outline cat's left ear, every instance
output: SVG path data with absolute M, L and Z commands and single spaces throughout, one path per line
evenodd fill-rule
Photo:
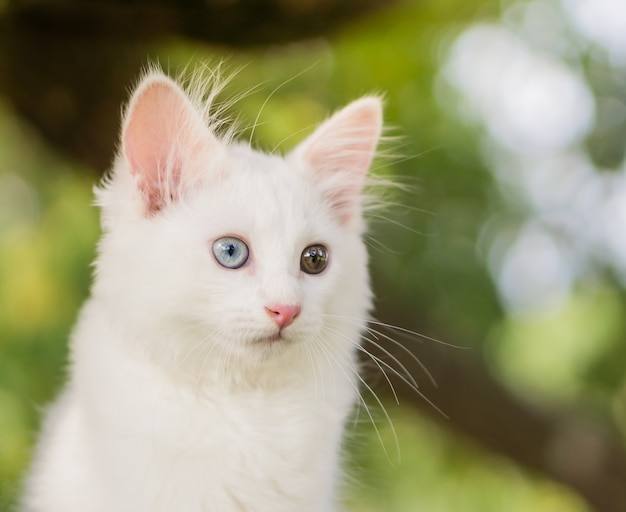
M 291 156 L 303 160 L 306 166 L 313 174 L 314 181 L 320 188 L 342 223 L 348 223 L 359 210 L 361 195 L 366 175 L 375 153 L 382 130 L 382 108 L 381 99 L 374 97 L 365 97 L 350 104 L 319 126 L 316 131 L 297 147 Z

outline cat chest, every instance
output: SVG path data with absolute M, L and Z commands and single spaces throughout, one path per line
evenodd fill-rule
M 162 395 L 139 404 L 136 397 L 130 400 L 116 422 L 100 430 L 100 439 L 95 445 L 100 453 L 94 455 L 113 486 L 130 499 L 140 495 L 149 500 L 158 499 L 160 503 L 195 499 L 197 503 L 206 500 L 226 503 L 224 510 L 239 501 L 259 504 L 267 500 L 275 507 L 267 510 L 281 510 L 280 503 L 286 504 L 284 510 L 306 510 L 303 504 L 297 505 L 298 500 L 306 499 L 310 504 L 329 493 L 341 435 L 342 419 L 321 404 L 317 405 L 306 401 L 255 395 L 222 397 L 212 400 Z

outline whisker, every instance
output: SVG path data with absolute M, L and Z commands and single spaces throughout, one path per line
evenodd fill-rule
M 382 364 L 389 368 L 394 374 L 404 382 L 416 393 L 445 418 L 450 419 L 446 414 L 421 392 L 417 386 L 412 384 L 412 382 L 390 365 L 383 360 L 375 356 L 362 347 L 360 348 L 371 357 L 376 358 Z M 391 386 L 393 393 L 397 400 L 397 395 L 393 386 Z M 399 406 L 399 401 L 396 402 Z
M 379 358 L 362 347 L 370 358 L 376 357 L 379 363 L 384 365 L 392 371 L 434 409 L 445 418 L 449 417 L 439 407 L 422 392 L 413 376 L 406 366 L 394 355 L 378 343 L 379 337 L 387 340 L 397 346 L 409 355 L 420 367 L 434 387 L 438 387 L 435 379 L 418 357 L 407 347 L 390 336 L 381 331 L 365 325 L 364 330 L 370 336 L 363 336 L 363 341 L 371 343 L 389 357 L 397 364 L 400 370 L 395 368 L 385 361 Z M 372 319 L 367 322 L 377 326 L 386 328 L 397 331 L 406 336 L 411 336 L 415 338 L 424 338 L 454 348 L 465 348 L 449 344 L 431 337 L 425 336 L 411 330 L 388 324 Z M 350 322 L 354 325 L 361 326 L 363 322 L 358 318 L 341 315 L 324 314 L 328 318 L 338 318 Z M 324 328 L 336 334 L 340 335 L 342 334 L 328 327 Z M 393 396 L 397 401 L 397 394 L 391 385 Z M 388 375 L 379 367 L 387 380 Z M 358 377 L 363 383 L 363 378 Z
M 388 363 L 369 351 L 358 343 L 353 343 L 353 345 L 360 351 L 366 354 L 378 367 L 385 378 L 394 396 L 395 401 L 399 406 L 399 400 L 395 389 L 392 383 L 384 369 L 379 365 L 383 364 L 392 371 L 400 378 L 406 382 L 409 386 L 417 391 L 418 384 L 408 370 L 396 357 L 373 340 L 369 338 L 364 339 L 377 347 L 394 361 L 405 373 L 403 376 L 396 368 L 394 368 Z M 340 332 L 327 326 L 326 325 L 325 330 L 331 333 L 341 337 L 351 342 L 352 343 L 351 339 Z M 375 331 L 368 334 L 376 338 L 376 333 Z
M 321 342 L 318 346 L 332 359 L 348 381 L 353 387 L 363 405 L 366 412 L 375 431 L 387 459 L 391 464 L 391 460 L 380 431 L 369 408 L 358 387 L 345 371 L 343 367 Z M 398 458 L 400 458 L 400 452 L 398 436 L 392 421 L 388 412 L 380 399 L 373 390 L 353 367 L 352 371 L 356 377 L 370 393 L 376 401 L 383 413 L 391 429 Z
M 427 215 L 431 217 L 436 217 L 437 213 L 426 209 L 417 207 L 418 206 L 404 204 L 400 202 L 390 201 L 384 201 L 385 208 L 391 208 L 405 212 L 409 212 Z
M 407 347 L 390 336 L 387 335 L 370 327 L 366 328 L 368 332 L 377 334 L 383 338 L 389 341 L 398 347 L 411 357 L 427 376 L 429 380 L 435 388 L 439 387 L 431 373 L 418 357 Z M 386 350 L 379 344 L 375 344 L 377 347 L 387 353 L 390 357 L 395 357 Z M 405 369 L 408 375 L 411 372 Z M 372 339 L 367 341 L 373 343 Z M 397 362 L 397 358 L 395 358 Z
M 371 353 L 364 347 L 356 344 L 357 350 L 361 351 L 368 355 L 381 371 L 385 378 L 391 390 L 397 404 L 399 404 L 399 399 L 396 390 L 384 369 L 381 366 L 381 364 L 389 369 L 441 415 L 448 420 L 449 417 L 424 394 L 411 374 L 401 361 L 371 338 L 365 337 L 365 341 L 371 343 L 381 350 L 397 364 L 404 373 L 404 375 L 398 370 L 382 359 Z M 437 387 L 436 382 L 430 373 L 416 356 L 397 341 L 378 331 L 367 328 L 369 334 L 377 339 L 375 335 L 379 335 L 395 343 L 404 348 L 407 352 L 420 366 L 424 371 L 433 385 Z M 324 329 L 342 337 L 341 333 L 326 326 Z
M 365 234 L 364 238 L 364 242 L 371 248 L 380 252 L 389 253 L 396 255 L 401 255 L 402 253 L 394 250 L 388 247 L 384 244 L 375 238 L 370 235 Z
M 394 331 L 429 341 L 451 348 L 465 350 L 470 350 L 472 347 L 465 347 L 458 345 L 452 344 L 430 336 L 422 334 L 412 330 L 391 324 L 385 323 L 372 318 L 367 321 L 372 324 L 390 329 Z
M 289 83 L 295 80 L 318 65 L 319 60 L 318 60 L 306 68 L 290 78 L 284 81 L 275 87 L 270 93 L 265 100 L 261 106 L 253 124 L 251 130 L 248 142 L 251 146 L 256 127 L 258 126 L 260 117 L 267 104 L 272 97 L 283 87 Z
M 379 336 L 391 342 L 409 355 L 420 367 L 430 380 L 434 387 L 438 387 L 436 381 L 432 375 L 416 355 L 407 347 L 390 336 L 369 326 L 366 326 L 362 328 L 371 335 L 375 336 Z M 430 340 L 453 348 L 465 348 L 449 344 L 445 342 L 426 336 L 410 330 L 381 322 L 374 319 L 370 318 L 367 323 L 397 331 L 404 336 L 410 336 L 414 338 Z M 361 326 L 362 322 L 360 319 L 338 315 L 325 314 L 325 316 L 331 318 L 337 318 L 352 322 L 353 325 Z M 378 345 L 378 348 L 382 350 L 382 346 Z M 407 369 L 407 374 L 411 373 Z
M 357 344 L 356 346 L 359 351 L 366 354 L 376 365 L 379 369 L 383 375 L 388 384 L 388 385 L 392 392 L 395 401 L 398 406 L 400 404 L 399 399 L 395 389 L 389 377 L 384 369 L 381 365 L 382 363 L 396 373 L 399 376 L 398 372 L 389 365 L 373 354 L 372 354 L 363 347 Z
M 380 220 L 388 224 L 392 224 L 397 226 L 415 235 L 427 237 L 432 236 L 432 234 L 417 230 L 406 225 L 396 220 L 380 214 L 369 213 L 368 217 L 375 220 Z
M 446 419 L 449 419 L 449 416 L 443 412 L 441 408 L 440 408 L 431 400 L 418 388 L 417 384 L 412 384 L 413 379 L 408 379 L 394 368 L 383 360 L 376 358 L 383 364 L 389 368 L 399 378 L 404 382 L 427 403 Z M 368 355 L 372 357 L 376 357 L 365 349 L 361 347 Z M 397 401 L 397 396 L 395 390 L 392 385 L 393 393 Z M 407 374 L 410 376 L 410 373 Z
M 383 413 L 391 429 L 398 460 L 400 459 L 400 448 L 399 439 L 394 425 L 389 414 L 382 401 L 368 383 L 362 378 L 356 370 L 355 373 L 357 378 L 373 397 Z M 385 446 L 380 433 L 374 422 L 368 407 L 367 409 L 368 415 L 370 416 L 378 437 L 382 445 L 387 458 L 391 462 L 388 451 Z
M 289 140 L 303 133 L 307 133 L 317 126 L 317 123 L 310 125 L 301 129 L 295 131 L 286 136 L 281 140 L 271 149 L 270 154 L 275 154 L 279 147 Z
M 372 344 L 386 355 L 392 359 L 392 361 L 396 363 L 415 387 L 419 387 L 417 383 L 414 378 L 404 364 L 394 355 L 388 350 L 378 343 L 370 338 L 364 337 L 365 341 Z M 410 356 L 416 360 L 416 361 L 429 377 L 429 379 L 436 388 L 436 383 L 429 372 L 425 369 L 423 364 L 420 364 L 419 358 L 414 354 L 407 349 Z M 372 331 L 368 333 L 372 336 L 376 335 L 377 331 L 372 330 Z M 390 340 L 396 343 L 398 343 L 394 340 Z M 403 348 L 407 348 L 401 345 Z

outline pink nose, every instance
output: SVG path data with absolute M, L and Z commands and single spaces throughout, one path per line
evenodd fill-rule
M 267 306 L 266 309 L 271 318 L 275 321 L 279 328 L 282 329 L 290 325 L 299 314 L 302 308 L 298 305 L 289 305 L 277 304 L 275 305 Z

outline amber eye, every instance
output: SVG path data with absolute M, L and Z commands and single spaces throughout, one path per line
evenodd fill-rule
M 325 246 L 318 244 L 309 246 L 302 251 L 300 266 L 302 271 L 309 274 L 320 274 L 327 266 L 329 257 L 328 252 Z

